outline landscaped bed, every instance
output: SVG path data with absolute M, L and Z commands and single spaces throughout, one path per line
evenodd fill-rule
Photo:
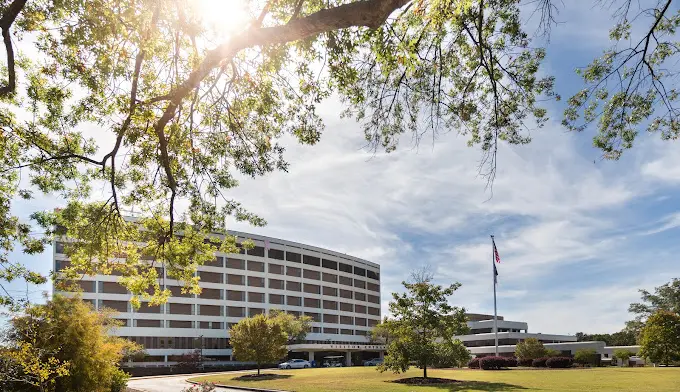
M 680 368 L 602 368 L 563 370 L 525 370 L 491 371 L 462 369 L 446 370 L 428 370 L 429 377 L 449 379 L 450 382 L 428 385 L 414 385 L 395 382 L 396 380 L 422 376 L 422 370 L 412 369 L 404 374 L 396 375 L 390 372 L 380 373 L 372 367 L 352 367 L 350 368 L 335 368 L 288 370 L 280 370 L 267 372 L 290 377 L 279 377 L 275 379 L 242 381 L 243 373 L 238 374 L 200 377 L 193 378 L 194 381 L 208 381 L 226 385 L 262 388 L 301 392 L 394 392 L 427 391 L 549 391 L 553 392 L 572 391 L 621 392 L 651 392 L 680 391 Z

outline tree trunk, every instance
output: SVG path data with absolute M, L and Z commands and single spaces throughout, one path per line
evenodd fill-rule
M 427 378 L 427 365 L 425 362 L 423 369 L 423 378 Z
M 257 367 L 257 374 L 259 377 L 260 373 L 260 365 L 258 362 Z

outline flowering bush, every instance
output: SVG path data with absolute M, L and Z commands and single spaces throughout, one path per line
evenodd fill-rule
M 198 383 L 186 388 L 181 391 L 184 392 L 213 392 L 215 389 L 215 384 L 211 383 Z
M 528 367 L 532 366 L 533 359 L 529 358 L 527 359 L 518 359 L 518 366 Z
M 480 367 L 480 358 L 474 358 L 468 362 L 468 368 L 475 369 L 479 369 Z
M 546 357 L 541 357 L 543 358 L 538 358 L 533 360 L 532 363 L 532 367 L 547 367 L 546 362 L 549 359 Z
M 568 368 L 572 366 L 573 360 L 572 358 L 568 357 L 552 357 L 548 359 L 547 358 L 546 365 L 548 368 Z
M 516 360 L 513 358 L 509 358 L 498 356 L 490 356 L 488 357 L 484 357 L 480 359 L 479 363 L 481 369 L 488 370 L 498 370 L 507 367 L 516 366 Z

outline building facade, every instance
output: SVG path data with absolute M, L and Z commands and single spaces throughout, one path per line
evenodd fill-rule
M 229 342 L 229 328 L 243 318 L 277 309 L 299 316 L 306 315 L 313 319 L 312 328 L 305 341 L 289 347 L 291 355 L 321 361 L 324 355 L 346 355 L 349 363 L 354 358 L 376 357 L 383 348 L 369 343 L 370 329 L 380 322 L 380 268 L 378 264 L 329 250 L 289 241 L 240 232 L 229 232 L 239 238 L 253 239 L 255 247 L 237 254 L 216 253 L 213 261 L 197 268 L 203 293 L 199 295 L 181 293 L 181 282 L 168 278 L 162 268 L 157 268 L 162 284 L 173 293 L 167 303 L 159 306 L 150 306 L 145 302 L 137 311 L 129 305 L 130 294 L 118 283 L 119 277 L 111 275 L 86 276 L 79 282 L 84 300 L 90 301 L 98 309 L 109 308 L 118 312 L 115 317 L 123 324 L 112 333 L 142 344 L 148 355 L 142 365 L 168 365 L 177 361 L 181 355 L 200 349 L 205 360 L 223 363 L 234 360 Z M 54 270 L 58 271 L 68 266 L 69 260 L 63 252 L 65 239 L 54 244 Z
M 534 338 L 542 342 L 545 348 L 559 351 L 565 355 L 574 355 L 577 350 L 588 349 L 595 350 L 601 357 L 604 362 L 611 361 L 614 350 L 625 349 L 637 354 L 640 346 L 606 347 L 605 342 L 598 341 L 578 342 L 576 336 L 567 335 L 536 333 L 529 332 L 528 324 L 524 322 L 506 320 L 502 317 L 498 316 L 497 324 L 498 328 L 498 354 L 505 356 L 512 356 L 515 352 L 516 344 L 529 338 Z M 495 339 L 493 315 L 477 314 L 468 314 L 470 334 L 455 337 L 461 340 L 473 356 L 486 356 L 495 354 Z

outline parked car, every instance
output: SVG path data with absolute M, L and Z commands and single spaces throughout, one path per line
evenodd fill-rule
M 375 359 L 371 359 L 364 362 L 364 366 L 375 366 L 379 365 L 383 363 L 383 360 L 379 358 L 373 358 Z
M 279 370 L 280 369 L 292 369 L 311 368 L 311 364 L 309 361 L 301 359 L 292 359 L 278 365 Z

